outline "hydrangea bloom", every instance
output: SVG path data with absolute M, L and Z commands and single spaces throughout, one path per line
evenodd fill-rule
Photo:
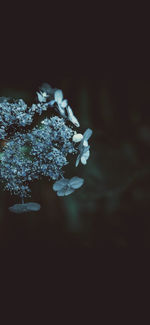
M 22 204 L 15 205 L 9 210 L 16 213 L 34 211 L 39 211 L 39 204 L 32 202 L 24 203 L 24 198 L 31 196 L 30 183 L 45 176 L 54 181 L 53 189 L 56 191 L 58 196 L 68 195 L 72 193 L 83 185 L 84 180 L 76 176 L 65 180 L 63 167 L 67 165 L 71 160 L 71 155 L 78 154 L 76 165 L 77 166 L 80 160 L 84 165 L 89 155 L 88 140 L 92 133 L 89 128 L 83 135 L 76 132 L 76 128 L 80 125 L 66 99 L 63 99 L 63 94 L 61 90 L 57 89 L 53 89 L 47 84 L 43 84 L 39 92 L 37 92 L 37 102 L 28 107 L 22 99 L 17 100 L 13 100 L 9 98 L 0 98 L 0 138 L 1 142 L 0 163 L 0 177 L 1 181 L 4 185 L 4 189 L 8 190 L 13 194 L 20 196 L 22 199 Z M 36 126 L 32 126 L 36 115 L 40 115 L 48 109 L 51 113 L 51 117 L 42 119 Z

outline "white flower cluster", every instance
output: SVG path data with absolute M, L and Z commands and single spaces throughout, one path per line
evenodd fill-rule
M 41 177 L 45 176 L 55 181 L 52 189 L 56 191 L 58 196 L 66 196 L 72 193 L 83 185 L 84 181 L 82 178 L 75 176 L 70 179 L 64 178 L 64 174 L 63 167 L 68 164 L 70 155 L 77 154 L 75 166 L 78 167 L 80 160 L 83 165 L 86 164 L 90 154 L 88 141 L 92 133 L 92 129 L 87 129 L 83 134 L 77 133 L 74 127 L 79 127 L 80 125 L 66 99 L 64 99 L 62 91 L 58 89 L 52 89 L 48 84 L 44 84 L 37 93 L 37 98 L 38 102 L 30 107 L 27 106 L 22 99 L 18 100 L 12 100 L 5 98 L 0 98 L 0 140 L 2 140 L 0 156 L 0 177 L 5 189 L 16 195 L 19 195 L 22 199 L 22 204 L 16 204 L 9 210 L 17 213 L 33 211 L 37 211 L 40 209 L 39 204 L 32 202 L 24 203 L 24 198 L 30 196 L 30 183 L 35 180 L 41 179 Z M 53 115 L 49 118 L 45 118 L 33 128 L 32 124 L 35 114 L 41 115 L 43 111 L 47 111 L 48 108 Z M 27 128 L 30 124 L 30 130 Z

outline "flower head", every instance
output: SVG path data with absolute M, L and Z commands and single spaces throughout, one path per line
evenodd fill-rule
M 88 141 L 92 133 L 92 129 L 87 129 L 83 134 L 75 132 L 74 127 L 79 127 L 80 125 L 66 99 L 63 98 L 63 92 L 59 89 L 53 89 L 47 84 L 43 84 L 37 94 L 38 103 L 33 103 L 30 108 L 22 99 L 16 100 L 3 97 L 0 98 L 0 140 L 4 140 L 0 154 L 0 178 L 5 190 L 9 190 L 13 194 L 20 196 L 21 199 L 31 196 L 30 183 L 36 180 L 40 180 L 43 176 L 54 181 L 53 190 L 56 191 L 58 196 L 66 196 L 72 193 L 83 185 L 84 180 L 76 176 L 70 179 L 64 178 L 64 167 L 71 162 L 71 155 L 78 154 L 76 162 L 76 168 L 80 162 L 85 165 L 90 154 Z M 18 213 L 32 211 L 39 211 L 40 205 L 29 201 L 28 203 L 16 204 L 8 210 Z M 39 122 L 34 128 L 32 124 L 35 114 L 43 115 L 41 114 L 49 109 L 52 113 L 50 117 L 42 119 L 42 115 Z M 59 115 L 54 115 L 55 110 Z M 71 122 L 71 127 L 68 122 Z

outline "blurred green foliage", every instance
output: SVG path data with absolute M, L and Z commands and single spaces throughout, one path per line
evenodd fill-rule
M 85 168 L 81 166 L 76 171 L 76 175 L 85 178 L 85 184 L 80 190 L 69 197 L 63 198 L 57 197 L 45 179 L 32 185 L 32 201 L 39 202 L 42 207 L 41 211 L 27 215 L 14 216 L 8 210 L 8 206 L 17 203 L 15 198 L 0 190 L 0 230 L 1 239 L 20 239 L 22 234 L 23 239 L 48 239 L 53 247 L 69 247 L 80 246 L 87 247 L 150 247 L 150 226 L 149 211 L 150 191 L 149 186 L 150 182 L 150 156 L 149 152 L 150 144 L 150 126 L 149 122 L 150 114 L 150 84 L 139 81 L 129 81 L 121 85 L 119 80 L 115 83 L 108 81 L 80 79 L 80 81 L 69 78 L 63 78 L 57 85 L 53 85 L 51 80 L 47 81 L 54 86 L 60 87 L 64 93 L 80 122 L 82 133 L 88 127 L 94 130 L 90 140 L 91 150 L 91 156 Z M 20 90 L 17 94 L 17 89 L 2 89 L 0 95 L 21 97 L 29 102 L 33 101 L 33 88 L 26 90 Z M 74 160 L 67 174 L 72 175 Z M 28 147 L 21 149 L 28 151 Z

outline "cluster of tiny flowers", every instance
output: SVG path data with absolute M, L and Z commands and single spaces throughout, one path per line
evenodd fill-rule
M 28 185 L 30 181 L 38 178 L 37 170 L 35 164 L 33 164 L 32 159 L 26 155 L 26 144 L 25 135 L 20 135 L 22 134 L 17 133 L 13 138 L 6 143 L 3 149 L 2 156 L 1 154 L 0 175 L 1 179 L 4 184 L 4 188 L 14 194 L 18 195 L 23 198 L 29 196 L 30 190 L 29 185 Z
M 63 94 L 61 90 L 53 89 L 45 83 L 44 89 L 40 90 L 37 94 L 38 103 L 34 104 L 29 108 L 22 99 L 15 101 L 11 101 L 5 98 L 0 98 L 0 140 L 3 140 L 3 145 L 1 145 L 0 160 L 0 179 L 4 185 L 4 189 L 8 190 L 13 194 L 20 196 L 24 201 L 24 198 L 31 196 L 30 183 L 45 176 L 49 179 L 55 181 L 53 185 L 53 190 L 56 191 L 58 196 L 68 195 L 72 193 L 83 185 L 84 180 L 76 176 L 70 179 L 64 179 L 64 174 L 63 167 L 69 163 L 71 154 L 77 154 L 77 158 L 75 166 L 77 167 L 80 161 L 85 165 L 89 155 L 89 149 L 88 140 L 92 133 L 91 129 L 87 129 L 83 135 L 74 129 L 80 125 L 72 110 L 68 104 L 67 100 L 63 100 Z M 39 206 L 34 203 L 28 205 L 23 203 L 22 208 L 18 205 L 11 207 L 10 211 L 18 212 L 22 209 L 22 212 L 33 211 L 39 210 Z M 52 116 L 49 118 L 45 118 L 37 125 L 28 129 L 28 125 L 32 126 L 35 113 L 40 115 L 48 109 L 51 110 Z
M 43 120 L 42 127 L 35 127 L 32 131 L 22 134 L 17 132 L 5 145 L 2 153 L 0 175 L 2 180 L 5 184 L 5 189 L 9 190 L 14 193 L 23 197 L 29 196 L 30 192 L 29 186 L 29 182 L 38 179 L 42 176 L 46 176 L 53 180 L 57 180 L 63 174 L 62 169 L 67 163 L 67 155 L 76 151 L 71 140 L 74 133 L 72 129 L 65 125 L 63 119 L 56 116 L 49 119 Z
M 0 101 L 0 140 L 3 139 L 5 139 L 8 135 L 10 129 L 12 126 L 15 130 L 16 127 L 23 127 L 32 123 L 33 117 L 33 113 L 27 111 L 27 106 L 23 100 L 22 99 L 16 100 L 11 101 L 6 98 L 2 98 Z

